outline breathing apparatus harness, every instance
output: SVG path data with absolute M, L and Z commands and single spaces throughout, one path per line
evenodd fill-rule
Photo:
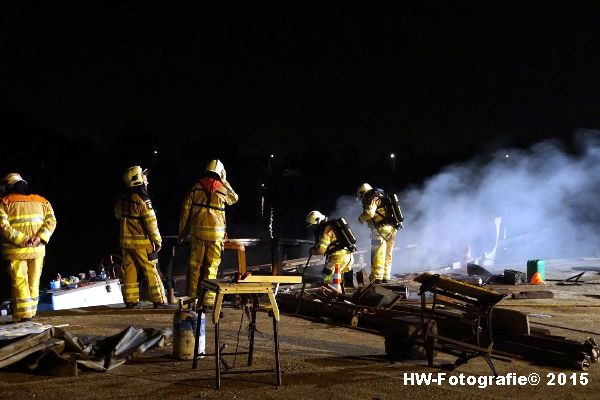
M 350 228 L 344 218 L 333 219 L 327 220 L 319 224 L 315 230 L 315 243 L 318 243 L 324 231 L 327 226 L 331 227 L 335 234 L 336 240 L 329 244 L 325 252 L 325 256 L 329 256 L 337 251 L 345 249 L 351 253 L 356 251 L 356 239 Z
M 200 188 L 195 187 L 191 190 L 192 206 L 198 207 L 196 213 L 197 213 L 204 209 L 208 211 L 210 209 L 225 212 L 225 207 L 218 207 L 211 204 L 213 194 L 217 193 L 218 189 L 213 191 L 206 189 L 199 179 L 198 181 Z M 199 203 L 192 200 L 195 198 L 195 192 L 199 192 L 197 191 L 205 193 L 205 200 L 203 203 Z M 221 182 L 218 179 L 217 182 Z
M 403 228 L 404 217 L 399 204 L 398 199 L 396 194 L 387 194 L 381 189 L 373 189 L 364 194 L 363 206 L 367 205 L 375 199 L 379 199 L 383 206 L 385 215 L 378 211 L 380 207 L 377 207 L 376 214 L 382 219 L 378 222 L 373 222 L 373 225 L 383 239 L 385 236 L 381 233 L 380 228 L 385 225 L 390 225 L 397 229 Z

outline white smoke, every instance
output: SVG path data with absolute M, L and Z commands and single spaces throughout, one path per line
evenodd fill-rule
M 449 266 L 453 263 L 466 261 L 467 245 L 471 251 L 471 261 L 484 265 L 513 265 L 523 268 L 527 260 L 571 257 L 598 256 L 600 245 L 600 206 L 597 198 L 600 192 L 600 131 L 587 131 L 576 134 L 577 154 L 566 153 L 557 142 L 549 141 L 539 143 L 526 150 L 507 149 L 460 164 L 451 165 L 419 186 L 410 188 L 398 194 L 405 218 L 404 227 L 397 235 L 393 273 L 436 268 Z M 333 216 L 344 216 L 358 239 L 359 248 L 369 249 L 369 230 L 355 220 L 361 211 L 360 204 L 347 195 L 338 200 Z M 499 231 L 495 222 L 499 221 Z

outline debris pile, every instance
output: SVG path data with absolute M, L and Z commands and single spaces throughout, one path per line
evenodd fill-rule
M 24 322 L 0 326 L 0 368 L 9 367 L 21 368 L 38 373 L 55 376 L 77 376 L 79 367 L 101 371 L 107 371 L 123 364 L 136 354 L 140 354 L 155 346 L 162 346 L 166 338 L 171 337 L 171 330 L 141 329 L 130 327 L 115 335 L 101 339 L 78 337 L 58 327 L 31 322 Z
M 283 292 L 277 296 L 280 308 L 285 311 L 369 331 L 385 337 L 386 353 L 390 359 L 427 359 L 431 362 L 436 351 L 457 356 L 453 368 L 477 356 L 483 356 L 496 374 L 491 359 L 493 354 L 527 359 L 539 363 L 586 371 L 592 363 L 598 362 L 599 348 L 594 338 L 590 337 L 581 342 L 550 334 L 547 330 L 530 327 L 528 313 L 493 306 L 507 295 L 489 289 L 434 274 L 424 273 L 413 280 L 420 283 L 419 301 L 411 300 L 408 286 L 399 284 L 378 285 L 359 279 L 367 273 L 362 271 L 357 274 L 359 284 L 357 289 L 340 292 L 326 285 L 307 288 L 301 297 L 293 291 Z M 504 274 L 510 281 L 520 281 L 523 277 L 508 269 Z M 550 297 L 552 292 L 542 291 L 545 297 Z

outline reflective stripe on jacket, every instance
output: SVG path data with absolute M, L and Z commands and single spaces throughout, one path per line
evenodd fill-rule
M 195 183 L 193 187 L 189 190 L 184 200 L 181 213 L 179 227 L 180 237 L 188 233 L 192 236 L 197 239 L 209 241 L 219 241 L 224 239 L 226 227 L 225 206 L 235 204 L 238 200 L 238 196 L 229 185 L 222 185 L 219 180 L 207 181 L 202 180 Z M 206 182 L 211 182 L 210 186 L 205 188 Z
M 36 194 L 26 195 L 13 193 L 3 197 L 0 203 L 0 228 L 2 236 L 2 246 L 3 258 L 7 260 L 30 259 L 45 256 L 45 247 L 54 231 L 56 226 L 56 219 L 50 203 L 44 198 Z M 38 237 L 42 240 L 38 247 L 26 247 L 25 242 L 32 237 Z
M 120 222 L 120 244 L 122 248 L 127 248 L 138 249 L 147 248 L 154 243 L 161 243 L 161 238 L 158 226 L 155 212 L 149 199 L 145 199 L 137 193 L 128 193 L 121 196 L 115 204 L 114 209 L 115 216 Z

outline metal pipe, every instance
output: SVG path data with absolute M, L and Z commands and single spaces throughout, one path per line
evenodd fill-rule
M 279 349 L 278 326 L 278 322 L 274 314 L 273 315 L 273 327 L 275 347 L 275 361 L 277 380 L 277 386 L 281 386 L 282 384 L 282 379 L 280 363 L 279 353 Z
M 312 257 L 312 252 L 309 256 L 302 273 L 302 286 L 300 294 L 296 308 L 295 314 L 298 314 L 300 310 L 302 302 L 302 300 L 306 285 L 305 278 L 305 273 Z

